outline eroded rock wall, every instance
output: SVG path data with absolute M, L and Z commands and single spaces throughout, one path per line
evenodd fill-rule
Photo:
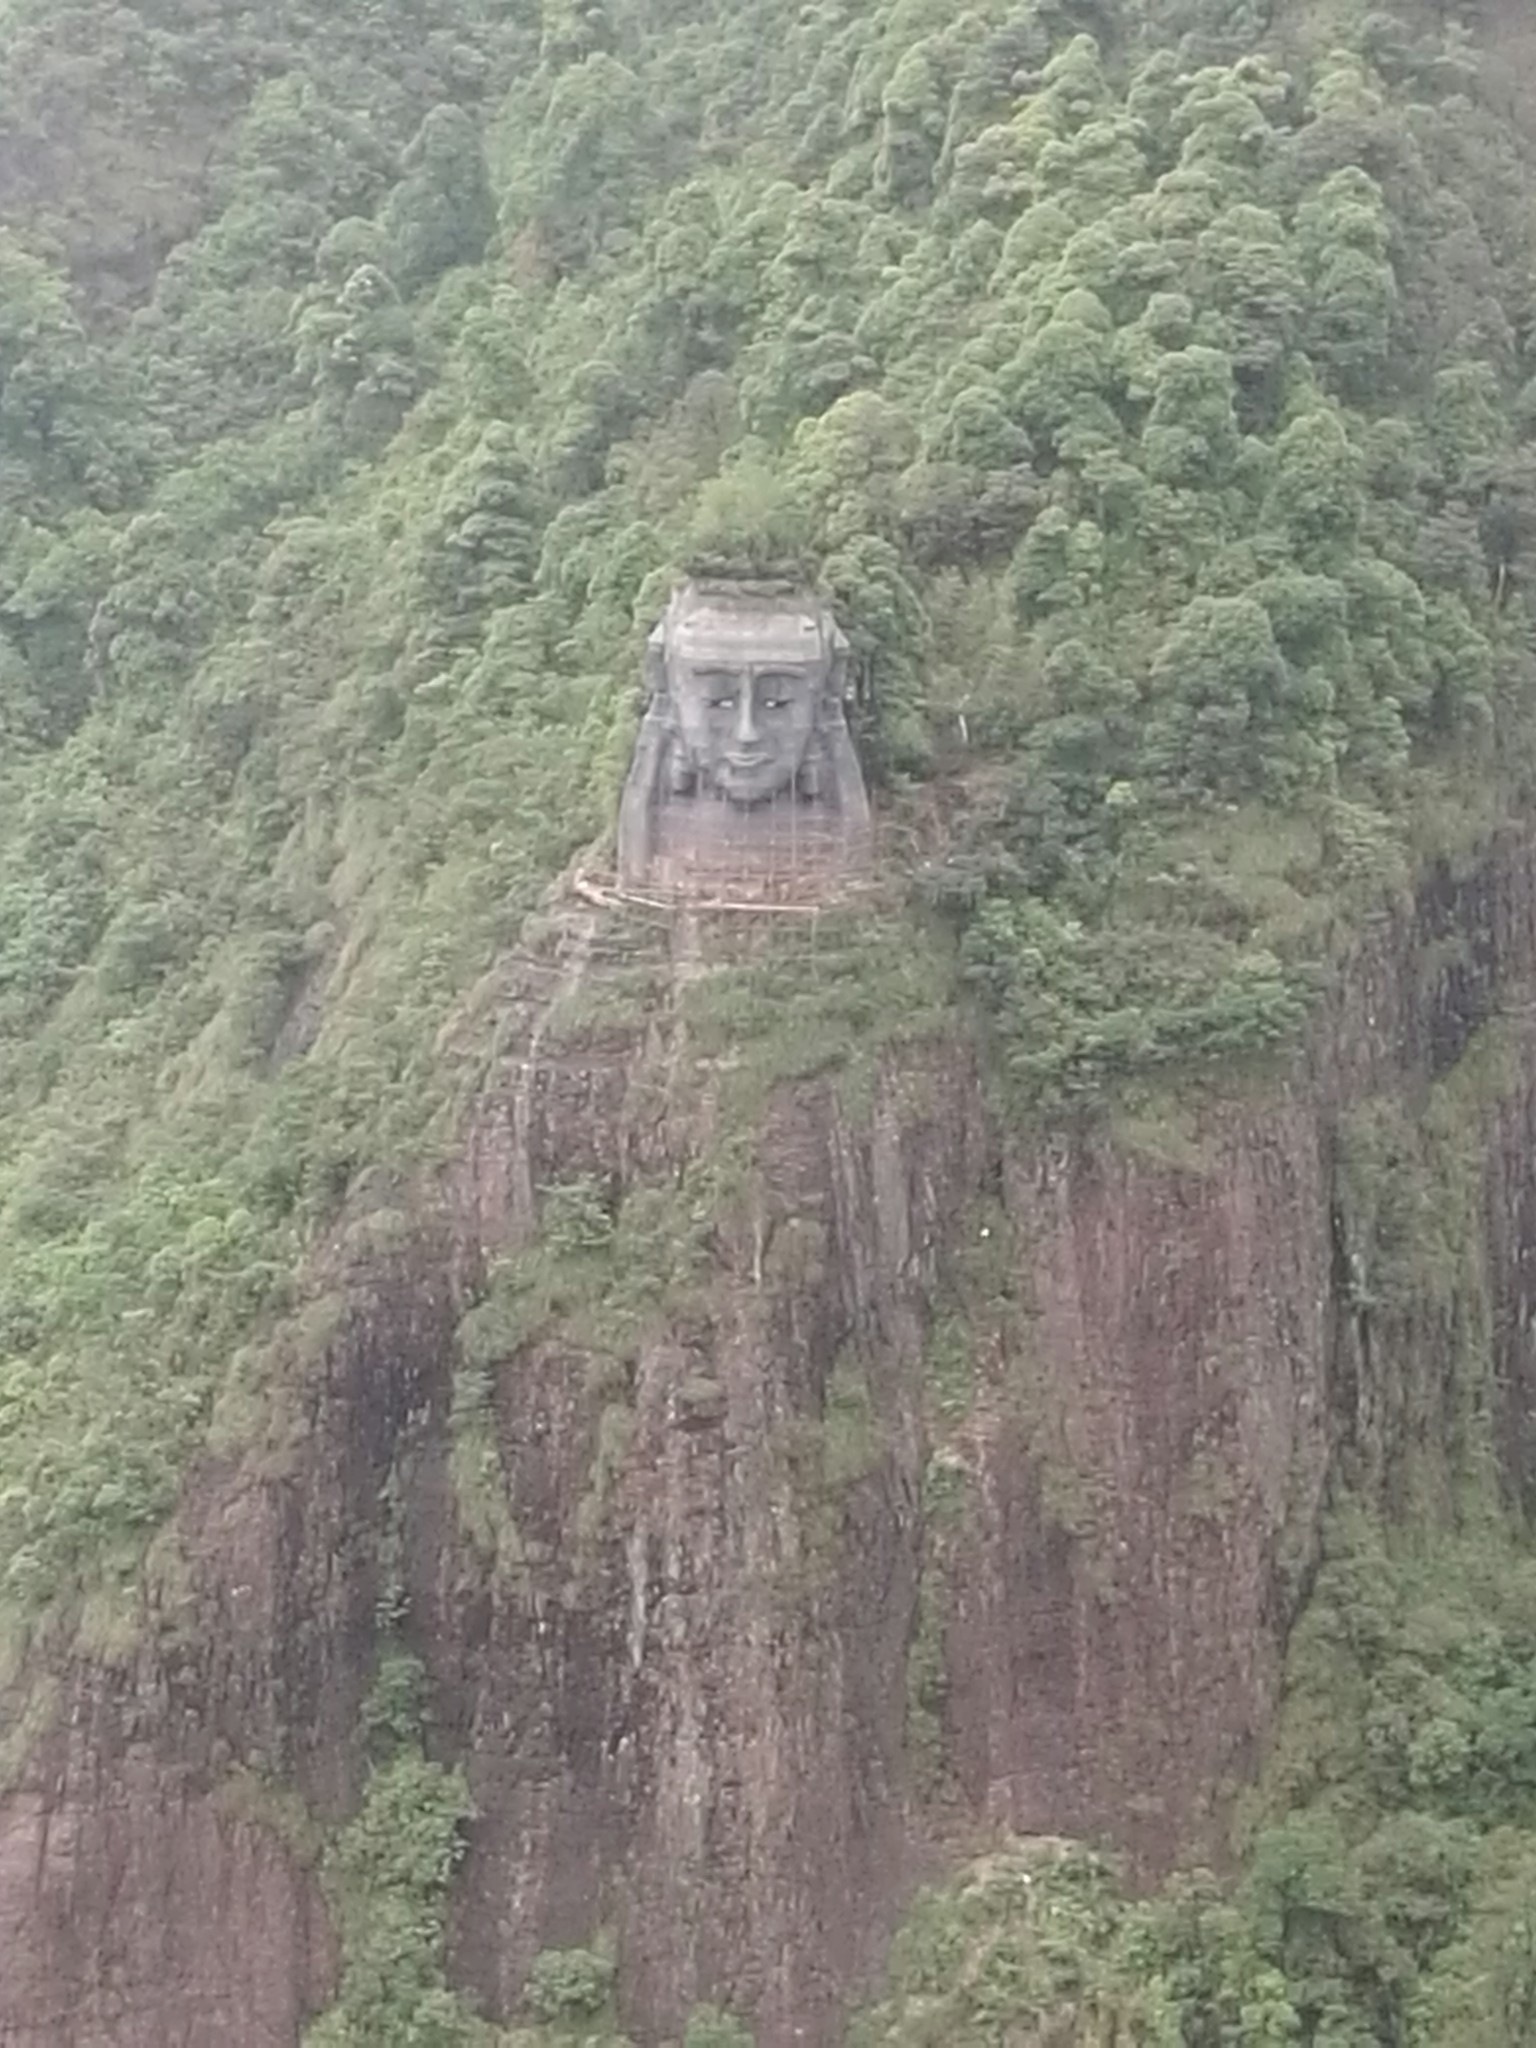
M 1531 849 L 1509 843 L 1462 881 L 1442 875 L 1367 940 L 1287 1073 L 1244 1082 L 1169 1130 L 1009 1133 L 964 1032 L 911 1037 L 853 1090 L 834 1072 L 770 1085 L 745 1125 L 728 1054 L 703 1052 L 688 1028 L 689 992 L 743 941 L 687 922 L 625 934 L 609 912 L 571 910 L 496 992 L 504 1026 L 451 1173 L 408 1196 L 388 1245 L 355 1230 L 329 1257 L 260 1446 L 204 1462 L 156 1555 L 144 1625 L 133 1645 L 61 1665 L 55 1709 L 0 1805 L 0 2043 L 16 2048 L 291 2042 L 331 1985 L 336 1961 L 307 1840 L 273 1787 L 290 1787 L 320 1827 L 345 1815 L 361 1784 L 357 1713 L 375 1659 L 386 1552 L 431 1683 L 435 1750 L 467 1767 L 477 1812 L 454 1906 L 453 1972 L 490 2012 L 509 2013 L 532 1954 L 610 1928 L 619 1938 L 626 2022 L 642 2042 L 664 2039 L 707 1996 L 755 2016 L 764 2047 L 829 2041 L 918 1875 L 995 1828 L 1086 1833 L 1124 1845 L 1149 1869 L 1221 1850 L 1225 1804 L 1260 1756 L 1331 1473 L 1348 1463 L 1391 1483 L 1395 1388 L 1414 1381 L 1399 1424 L 1434 1439 L 1442 1319 L 1466 1292 L 1500 1369 L 1489 1396 L 1513 1491 L 1531 1491 L 1531 1275 L 1536 1254 L 1536 1062 L 1524 1013 L 1536 949 Z M 497 1260 L 528 1244 L 549 1187 L 574 1181 L 695 1201 L 693 1264 L 617 1356 L 568 1315 L 493 1363 L 491 1417 L 506 1523 L 494 1545 L 467 1525 L 451 1451 L 456 1326 Z M 1388 1312 L 1349 1279 L 1357 1228 L 1341 1187 L 1340 1136 L 1363 1103 L 1414 1108 L 1496 1022 L 1505 1062 L 1478 1107 L 1478 1272 L 1433 1313 Z M 960 1333 L 963 1391 L 935 1398 L 935 1345 Z M 629 998 L 603 1001 L 621 955 Z

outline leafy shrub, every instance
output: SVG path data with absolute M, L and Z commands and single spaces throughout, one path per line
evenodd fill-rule
M 683 2036 L 683 2048 L 755 2048 L 752 2031 L 731 2015 L 713 2006 L 707 2005 L 696 2008 L 688 2019 Z
M 387 1733 L 390 1753 L 370 1771 L 359 1812 L 337 1835 L 324 1860 L 323 1878 L 338 1924 L 343 1957 L 337 2003 L 305 2033 L 306 2048 L 479 2048 L 485 2033 L 448 1988 L 444 1971 L 448 1887 L 464 1849 L 463 1830 L 470 1808 L 463 1776 L 428 1760 L 421 1750 L 420 1695 L 423 1675 L 416 1661 L 396 1652 L 387 1656 L 365 1708 L 364 1723 L 372 1735 Z
M 590 1949 L 545 1950 L 533 1960 L 524 1988 L 524 2002 L 533 2017 L 553 2024 L 597 2019 L 606 2011 L 614 1988 L 615 1968 L 610 1958 Z
M 1044 905 L 1027 899 L 1010 905 L 998 899 L 984 905 L 966 934 L 964 953 L 968 974 L 984 988 L 998 1016 L 1011 1068 L 1032 1102 L 1054 1107 L 1090 1098 L 1118 1079 L 1174 1063 L 1227 1062 L 1261 1052 L 1292 1035 L 1305 1013 L 1305 991 L 1272 954 L 1195 931 L 1095 928 L 1058 915 Z

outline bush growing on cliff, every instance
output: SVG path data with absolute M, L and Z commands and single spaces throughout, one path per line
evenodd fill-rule
M 682 2048 L 755 2048 L 752 2031 L 731 2015 L 712 2005 L 696 2008 L 690 2016 L 684 2031 Z
M 447 1898 L 452 1875 L 462 1854 L 469 1800 L 463 1776 L 432 1762 L 422 1753 L 420 1699 L 423 1677 L 419 1665 L 398 1653 L 386 1658 L 369 1700 L 364 1721 L 385 1744 L 369 1775 L 358 1814 L 339 1832 L 324 1860 L 323 1877 L 339 1935 L 342 1962 L 339 1992 L 334 2006 L 305 2033 L 306 2048 L 488 2048 L 489 2031 L 467 2014 L 447 1984 L 444 1968 Z
M 1183 1882 L 1149 1905 L 1132 1904 L 1104 1860 L 1064 1843 L 1040 1842 L 999 1853 L 972 1867 L 952 1890 L 926 1893 L 893 1945 L 889 1999 L 854 2021 L 848 2048 L 914 2048 L 928 2042 L 971 2048 L 1015 2038 L 1094 2047 L 1109 2040 L 1159 2048 L 1166 2043 L 1242 2042 L 1245 2048 L 1279 2048 L 1300 2038 L 1299 2022 L 1281 1975 L 1264 1960 L 1245 1925 L 1211 1879 Z
M 534 1960 L 524 1986 L 524 2003 L 537 2020 L 557 2024 L 590 2023 L 607 2013 L 612 1998 L 616 1973 L 612 1958 L 592 1950 L 576 1948 L 542 1951 Z

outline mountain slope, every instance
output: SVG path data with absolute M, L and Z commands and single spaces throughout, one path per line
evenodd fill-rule
M 864 1736 L 807 1780 L 856 1808 L 826 1869 L 872 1898 L 825 1950 L 798 1955 L 826 1877 L 740 1878 L 749 1964 L 685 1947 L 702 1893 L 638 1918 L 614 1859 L 567 1814 L 577 1874 L 480 1931 L 464 1901 L 463 1970 L 503 2016 L 534 1948 L 629 1918 L 624 2007 L 647 2037 L 714 1992 L 824 2035 L 920 1865 L 967 1820 L 1106 1831 L 1158 1866 L 1219 1848 L 1222 1814 L 1265 1743 L 1283 1639 L 1315 1557 L 1324 1486 L 1394 1503 L 1412 1440 L 1469 1400 L 1414 1526 L 1502 1512 L 1484 1403 L 1489 1333 L 1451 1355 L 1446 1304 L 1404 1336 L 1400 1391 L 1362 1334 L 1345 1219 L 1419 1243 L 1379 1196 L 1413 1146 L 1369 1127 L 1313 1183 L 1301 1160 L 1372 1094 L 1372 1022 L 1330 1022 L 1334 976 L 1363 973 L 1383 917 L 1433 1043 L 1380 1085 L 1408 1103 L 1523 986 L 1522 908 L 1413 922 L 1410 883 L 1523 814 L 1531 727 L 1530 209 L 1524 145 L 1452 24 L 1101 5 L 495 7 L 11 10 L 0 177 L 7 218 L 0 397 L 0 1567 L 11 1719 L 2 1755 L 36 1815 L 53 1700 L 96 1699 L 116 1668 L 180 1773 L 292 1777 L 332 1833 L 361 1796 L 374 1624 L 426 1668 L 439 1762 L 489 1769 L 452 1664 L 486 1587 L 598 1550 L 573 1614 L 609 1616 L 640 1525 L 646 1388 L 724 1385 L 729 1442 L 753 1455 L 752 1374 L 777 1387 L 836 1503 L 869 1481 L 897 1588 L 829 1580 L 888 1615 L 905 1705 L 849 1708 Z M 672 575 L 720 557 L 804 561 L 836 601 L 859 656 L 861 746 L 883 793 L 887 892 L 867 926 L 780 961 L 715 932 L 678 958 L 649 933 L 537 923 L 554 878 L 606 832 L 630 734 L 639 639 Z M 1102 1440 L 1069 1420 L 1112 1266 L 1070 1285 L 1041 1258 L 1055 1224 L 1008 1174 L 1065 1148 L 1075 1175 L 1121 1177 L 1106 1120 L 1180 1191 L 1103 1200 L 1176 1268 L 1185 1230 L 1229 1230 L 1249 1140 L 1191 1124 L 1213 1087 L 1266 1115 L 1301 1086 L 1288 1257 L 1307 1331 L 1284 1422 L 1252 1422 L 1239 1369 L 1179 1345 L 1243 1315 L 1219 1299 L 1150 1325 L 1126 1356 L 1167 1357 L 1180 1441 L 1105 1368 Z M 1216 1748 L 1175 1771 L 1168 1813 L 1136 1811 L 1145 1752 L 1059 1718 L 1060 1769 L 1004 1756 L 1038 1706 L 1007 1556 L 1081 1601 L 1058 1654 L 1083 1689 L 1141 1657 L 1154 1730 L 1208 1689 Z M 251 1583 L 302 1585 L 245 1650 L 264 1714 L 183 1755 L 158 1716 L 185 1542 L 214 1560 L 193 1609 L 238 1636 L 224 1550 L 200 1515 L 298 1517 Z M 857 1269 L 883 1230 L 882 1158 L 926 1215 L 920 1105 L 935 1050 L 987 1079 L 953 1109 L 944 1223 L 879 1306 Z M 416 1785 L 425 1862 L 389 1893 L 427 1929 L 411 1999 L 446 2000 L 432 1960 L 458 1803 L 403 1713 L 375 1731 L 373 1793 Z M 969 1459 L 969 1430 L 1017 1495 L 979 1614 L 924 1608 L 924 1571 L 967 1543 L 922 1503 Z M 834 1200 L 862 1145 L 871 1182 L 781 1301 L 813 1324 L 726 1340 L 753 1231 Z M 1170 1586 L 1116 1587 L 1110 1484 L 1210 1528 L 1213 1618 L 1186 1623 Z M 856 1075 L 842 1154 L 769 1201 L 775 1116 L 803 1116 L 818 1062 Z M 552 1328 L 588 1362 L 595 1434 L 519 1406 Z M 544 1075 L 551 973 L 575 1044 L 546 1074 L 573 1102 L 543 1154 L 504 1062 Z M 319 1933 L 273 1973 L 280 2034 L 335 1988 Z M 376 1510 L 396 1464 L 449 1451 L 436 1523 L 407 1483 L 409 1537 Z M 465 1222 L 449 1189 L 501 1117 L 521 1133 Z M 317 1896 L 238 1834 L 286 1927 L 322 1925 Z M 843 1671 L 843 1626 L 802 1586 L 785 1638 Z M 529 1432 L 570 1428 L 583 1480 L 515 1469 Z M 1013 1277 L 969 1273 L 961 1237 L 993 1202 Z M 531 1566 L 514 1539 L 520 1482 L 564 1502 Z M 473 1887 L 524 1883 L 494 1824 L 470 1836 Z M 330 2038 L 378 2037 L 353 1956 Z M 1351 1088 L 1295 1079 L 1302 1043 L 1363 1067 Z M 670 1121 L 700 1031 L 705 1125 Z M 841 1712 L 839 1680 L 786 1713 L 798 1735 Z M 1358 1470 L 1349 1385 L 1385 1402 Z M 671 1066 L 640 1042 L 676 1009 L 686 1026 Z M 306 1619 L 317 1635 L 301 1682 L 276 1646 Z M 1411 1392 L 1439 1342 L 1448 1408 Z M 843 1555 L 860 1510 L 822 1505 Z M 635 1654 L 605 1637 L 571 1672 Z M 764 1673 L 726 1688 L 746 1717 Z

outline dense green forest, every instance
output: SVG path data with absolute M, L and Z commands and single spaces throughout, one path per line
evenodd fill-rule
M 1170 1080 L 1260 1060 L 1293 1037 L 1364 915 L 1402 890 L 1426 853 L 1468 846 L 1527 792 L 1536 728 L 1530 573 L 1536 539 L 1536 163 L 1478 92 L 1473 10 L 1278 9 L 1255 0 L 543 0 L 248 0 L 212 11 L 189 0 L 9 0 L 0 95 L 0 1355 L 0 1662 L 130 1631 L 146 1554 L 197 1448 L 247 1438 L 283 1356 L 314 1338 L 301 1261 L 337 1222 L 387 1229 L 389 1175 L 446 1145 L 481 1048 L 463 1003 L 571 856 L 607 832 L 633 726 L 639 643 L 671 578 L 694 559 L 802 563 L 836 602 L 858 657 L 860 744 L 886 806 L 928 820 L 908 914 L 981 1022 L 1019 1119 L 1095 1113 Z M 1234 1889 L 1195 1877 L 1132 1905 L 1086 1851 L 1000 1859 L 919 1907 L 859 2042 L 1503 2044 L 1536 2037 L 1536 1577 L 1488 1498 L 1427 1550 L 1342 1512 L 1296 1645 L 1287 1720 Z M 313 2039 L 373 2048 L 482 2038 L 444 1986 L 437 1943 L 463 1788 L 423 1760 L 410 1704 L 385 1698 L 368 1802 L 327 1863 L 353 1905 L 341 2004 Z M 603 1957 L 551 1957 L 529 1990 L 540 2038 L 598 2038 L 611 1987 Z M 724 2015 L 700 2015 L 690 2048 L 745 2039 Z

